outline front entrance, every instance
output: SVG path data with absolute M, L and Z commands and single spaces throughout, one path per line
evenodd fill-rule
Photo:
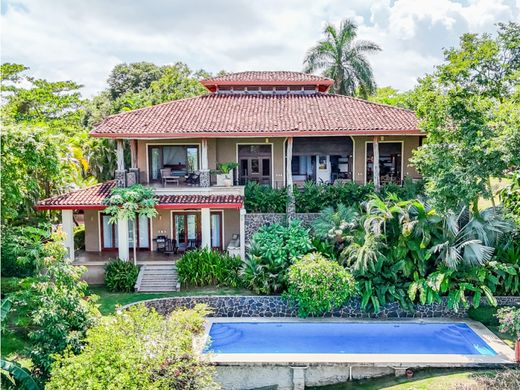
M 244 185 L 248 182 L 255 182 L 261 184 L 272 185 L 272 146 L 270 145 L 260 144 L 262 145 L 238 145 L 239 172 L 238 176 L 240 185 Z
M 133 230 L 135 225 L 137 225 L 137 244 L 136 249 L 150 249 L 150 229 L 149 218 L 142 216 L 140 216 L 137 224 L 134 224 L 134 221 L 128 221 L 128 235 L 129 248 L 133 248 Z M 101 244 L 102 250 L 110 251 L 118 249 L 118 228 L 117 224 L 109 224 L 110 215 L 101 214 Z

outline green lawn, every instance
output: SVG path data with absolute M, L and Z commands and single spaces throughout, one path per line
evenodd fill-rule
M 491 375 L 495 372 L 491 370 L 449 369 L 440 369 L 436 370 L 425 370 L 416 372 L 413 378 L 399 377 L 390 376 L 374 379 L 358 380 L 341 384 L 319 387 L 312 387 L 308 389 L 321 390 L 376 390 L 380 389 L 391 390 L 455 390 L 459 388 L 467 389 L 476 388 L 477 384 L 476 380 L 474 379 L 475 375 Z

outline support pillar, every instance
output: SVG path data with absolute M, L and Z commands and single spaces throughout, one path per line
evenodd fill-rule
M 65 234 L 64 242 L 64 246 L 67 251 L 67 257 L 72 260 L 74 260 L 74 229 L 73 210 L 62 210 L 62 229 Z
M 201 211 L 201 248 L 211 248 L 211 214 L 209 208 L 202 208 Z
M 287 211 L 287 215 L 289 220 L 293 218 L 295 213 L 295 201 L 293 191 L 292 165 L 293 137 L 288 137 L 287 140 L 286 168 L 287 188 L 288 198 Z
M 117 169 L 115 173 L 115 181 L 117 187 L 126 187 L 126 175 L 124 163 L 124 147 L 123 140 L 119 139 L 116 142 Z
M 380 192 L 380 176 L 379 155 L 379 137 L 374 135 L 373 140 L 373 179 L 375 190 L 376 192 Z
M 125 261 L 129 261 L 129 235 L 128 220 L 123 218 L 122 218 L 117 221 L 118 227 L 118 232 L 117 230 L 118 240 L 118 257 Z
M 199 181 L 201 187 L 210 187 L 210 175 L 208 155 L 208 141 L 205 137 L 201 142 L 201 165 Z
M 244 261 L 246 256 L 245 239 L 245 223 L 246 209 L 241 207 L 240 212 L 240 223 L 239 221 L 240 227 L 240 256 Z

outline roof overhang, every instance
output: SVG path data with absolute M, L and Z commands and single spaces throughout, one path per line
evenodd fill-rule
M 323 92 L 327 92 L 334 82 L 331 80 L 324 79 L 317 81 L 287 81 L 283 80 L 275 81 L 228 81 L 202 80 L 201 83 L 203 85 L 211 92 L 217 92 L 218 87 L 222 86 L 229 87 L 239 86 L 243 87 L 254 86 L 264 86 L 268 87 L 283 86 L 315 86 L 318 91 Z

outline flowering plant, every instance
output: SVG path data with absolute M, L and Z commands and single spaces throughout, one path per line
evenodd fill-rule
M 497 312 L 497 317 L 500 323 L 499 327 L 499 331 L 503 333 L 509 333 L 518 340 L 520 340 L 520 308 L 509 307 L 499 308 Z

